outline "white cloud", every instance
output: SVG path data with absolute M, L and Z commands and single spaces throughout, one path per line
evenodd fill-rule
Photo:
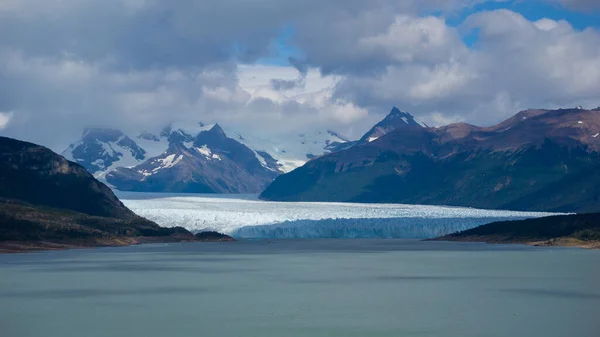
M 441 10 L 450 13 L 483 1 L 475 0 L 439 1 L 347 0 L 341 8 L 338 0 L 262 0 L 256 1 L 224 0 L 217 2 L 184 0 L 173 2 L 146 0 L 109 0 L 97 2 L 70 0 L 0 1 L 0 111 L 13 111 L 9 125 L 5 123 L 2 133 L 49 145 L 58 150 L 78 136 L 83 127 L 91 125 L 156 128 L 172 120 L 218 122 L 258 132 L 277 132 L 306 128 L 332 128 L 356 137 L 395 105 L 433 123 L 460 120 L 487 125 L 526 107 L 600 106 L 600 34 L 596 29 L 576 30 L 568 22 L 546 19 L 530 22 L 519 14 L 506 10 L 478 13 L 469 17 L 460 28 L 450 27 L 442 17 L 419 15 Z M 284 27 L 291 27 L 293 33 L 288 42 L 299 51 L 293 67 L 251 65 L 260 59 L 273 57 L 273 45 Z M 474 47 L 466 46 L 461 35 L 476 32 L 480 36 Z M 563 1 L 584 10 L 594 3 L 590 1 Z
M 200 69 L 195 72 L 176 70 L 133 70 L 125 72 L 113 70 L 104 65 L 66 59 L 27 58 L 19 53 L 0 53 L 0 72 L 18 80 L 10 85 L 10 89 L 0 101 L 19 108 L 15 114 L 9 128 L 2 132 L 7 135 L 21 138 L 24 134 L 28 140 L 49 145 L 59 152 L 80 135 L 82 128 L 93 126 L 116 127 L 126 129 L 157 131 L 174 120 L 182 123 L 217 122 L 241 131 L 248 131 L 264 135 L 316 128 L 340 128 L 345 131 L 349 124 L 365 117 L 367 111 L 350 103 L 331 99 L 331 93 L 337 80 L 334 76 L 321 76 L 318 70 L 310 69 L 306 75 L 306 86 L 284 93 L 274 91 L 268 82 L 273 78 L 293 78 L 298 72 L 292 67 L 226 65 L 219 67 Z
M 423 120 L 427 125 L 436 127 L 437 126 L 442 126 L 454 123 L 461 122 L 462 120 L 461 116 L 454 115 L 452 116 L 448 116 L 439 112 L 433 112 Z
M 13 115 L 13 112 L 0 112 L 0 129 L 2 129 L 6 128 L 11 119 Z
M 559 23 L 557 21 L 545 18 L 539 20 L 534 22 L 534 24 L 538 29 L 546 31 L 549 31 L 556 28 L 557 27 Z
M 297 79 L 300 74 L 294 67 L 288 66 L 260 65 L 241 65 L 238 70 L 239 84 L 241 88 L 250 93 L 252 93 L 258 89 L 271 88 L 271 82 L 273 79 L 292 80 Z M 334 87 L 338 80 L 337 76 L 322 76 L 317 68 L 310 68 L 306 75 L 306 82 L 304 86 L 300 88 L 296 88 L 285 92 L 286 96 L 294 96 L 318 92 L 324 89 Z
M 413 18 L 422 36 L 455 36 L 458 32 L 469 33 L 471 29 L 478 29 L 479 39 L 473 49 L 468 49 L 460 39 L 443 39 L 447 45 L 430 41 L 442 41 L 432 37 L 425 43 L 411 43 L 419 38 L 408 39 L 403 35 L 387 34 L 385 42 L 392 47 L 396 41 L 401 47 L 387 50 L 391 53 L 397 53 L 401 62 L 389 63 L 382 75 L 374 76 L 347 76 L 337 87 L 337 95 L 363 106 L 385 107 L 396 104 L 426 120 L 436 121 L 449 120 L 464 120 L 478 124 L 491 124 L 513 114 L 520 109 L 543 107 L 556 108 L 581 104 L 590 107 L 600 104 L 598 93 L 600 80 L 600 32 L 590 28 L 583 31 L 575 30 L 567 21 L 540 20 L 532 23 L 519 14 L 508 10 L 500 10 L 474 14 L 468 18 L 459 30 L 446 25 L 440 26 L 441 21 L 424 18 Z M 420 52 L 430 47 L 438 51 L 436 59 L 418 56 Z M 390 30 L 405 31 L 397 27 L 398 22 L 412 22 L 404 18 L 397 21 Z M 411 23 L 405 30 L 410 32 Z M 411 48 L 413 44 L 420 47 Z
M 390 59 L 399 63 L 405 63 L 414 62 L 423 63 L 427 62 L 434 63 L 458 57 L 467 51 L 465 47 L 460 43 L 460 37 L 453 29 L 449 29 L 442 18 L 430 16 L 422 18 L 401 15 L 396 17 L 385 33 L 370 37 L 364 37 L 358 41 L 358 48 L 362 48 L 371 49 L 375 51 L 388 54 Z

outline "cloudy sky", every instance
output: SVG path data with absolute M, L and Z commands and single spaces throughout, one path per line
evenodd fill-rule
M 395 105 L 434 126 L 460 121 L 489 126 L 525 108 L 551 108 L 581 105 L 592 109 L 600 104 L 600 0 L 517 0 L 513 1 L 455 0 L 75 0 L 0 0 L 0 134 L 40 143 L 59 151 L 78 138 L 85 126 L 118 127 L 127 130 L 155 130 L 171 122 L 218 122 L 227 127 L 260 135 L 328 128 L 356 138 Z

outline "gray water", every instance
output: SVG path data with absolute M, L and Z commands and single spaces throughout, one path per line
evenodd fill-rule
M 492 336 L 599 337 L 600 330 L 600 252 L 575 249 L 547 248 L 390 240 L 308 240 L 304 241 L 267 241 L 214 244 L 176 244 L 51 252 L 0 256 L 0 337 L 53 336 L 169 336 L 284 336 L 370 336 Z

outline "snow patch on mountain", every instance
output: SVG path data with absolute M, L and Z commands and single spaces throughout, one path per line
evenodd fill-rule
M 208 159 L 210 160 L 215 159 L 220 161 L 222 160 L 220 156 L 217 154 L 212 153 L 212 151 L 206 146 L 208 145 L 202 145 L 204 146 L 194 148 L 199 152 L 199 153 L 203 155 Z
M 118 159 L 111 164 L 107 167 L 105 167 L 99 171 L 94 172 L 93 174 L 96 179 L 104 179 L 107 173 L 112 171 L 119 167 L 133 167 L 137 165 L 144 160 L 137 159 L 139 158 L 134 157 L 130 151 L 123 151 L 119 152 Z M 109 144 L 110 146 L 115 144 Z M 100 167 L 102 166 L 97 166 Z
M 205 145 L 201 146 L 203 147 L 197 147 L 196 150 L 200 153 L 204 155 L 205 157 L 210 158 L 210 157 L 212 153 L 210 149 Z
M 160 162 L 162 164 L 152 170 L 155 171 L 162 169 L 165 169 L 173 167 L 179 163 L 183 159 L 183 155 L 176 156 L 176 154 L 171 154 L 164 158 L 159 158 L 152 163 L 156 163 Z

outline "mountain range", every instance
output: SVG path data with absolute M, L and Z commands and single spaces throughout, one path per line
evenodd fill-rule
M 163 129 L 160 133 L 140 132 L 135 136 L 127 135 L 122 131 L 114 129 L 85 129 L 79 141 L 71 145 L 62 153 L 66 158 L 76 162 L 87 168 L 94 176 L 123 191 L 153 192 L 226 193 L 259 193 L 279 175 L 301 166 L 311 159 L 353 144 L 335 132 L 327 130 L 286 136 L 279 139 L 267 140 L 233 131 L 228 134 L 218 124 L 208 125 L 197 123 L 193 125 L 171 125 Z
M 261 199 L 281 201 L 330 201 L 425 204 L 536 211 L 585 212 L 600 210 L 600 164 L 600 109 L 589 110 L 581 108 L 551 110 L 533 109 L 522 111 L 497 125 L 482 127 L 464 123 L 457 123 L 439 127 L 429 127 L 409 114 L 394 107 L 387 116 L 356 141 L 351 141 L 330 130 L 266 140 L 232 131 L 225 132 L 218 124 L 170 125 L 158 133 L 140 132 L 133 136 L 114 129 L 86 129 L 80 140 L 69 147 L 63 154 L 69 159 L 81 164 L 96 176 L 119 190 L 153 192 L 228 193 L 261 193 Z
M 438 127 L 429 127 L 416 121 L 408 114 L 394 109 L 386 119 L 372 129 L 352 147 L 316 158 L 296 170 L 278 177 L 261 195 L 262 199 L 284 201 L 332 201 L 424 204 L 464 206 L 481 208 L 538 211 L 584 212 L 600 211 L 600 109 L 588 110 L 578 107 L 573 109 L 545 110 L 525 110 L 497 125 L 484 127 L 461 123 Z

